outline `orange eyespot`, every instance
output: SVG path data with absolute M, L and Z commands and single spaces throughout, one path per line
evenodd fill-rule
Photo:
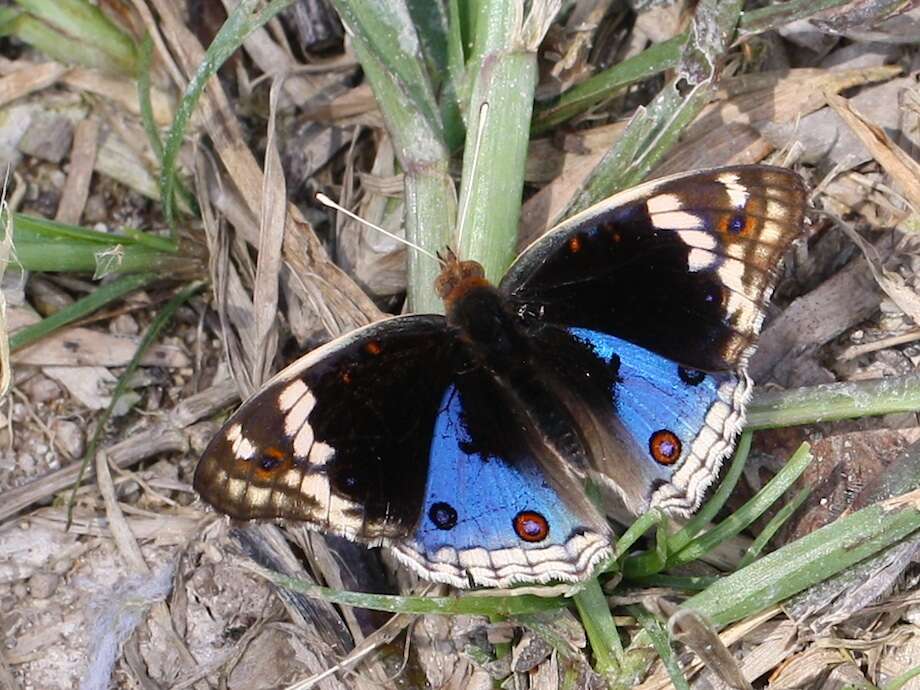
M 369 341 L 365 346 L 365 351 L 369 354 L 374 356 L 379 355 L 382 351 L 382 347 L 378 341 Z
M 726 214 L 721 217 L 718 224 L 718 229 L 722 234 L 736 236 L 745 236 L 750 234 L 755 228 L 758 221 L 754 216 L 741 212 L 733 214 Z
M 522 540 L 533 543 L 543 541 L 549 534 L 549 525 L 545 517 L 538 513 L 533 511 L 522 511 L 515 516 L 513 522 L 513 526 L 516 533 Z
M 674 433 L 666 429 L 662 429 L 653 433 L 649 440 L 649 448 L 652 458 L 657 462 L 664 465 L 670 465 L 676 462 L 680 458 L 682 447 L 680 440 Z
M 257 476 L 264 479 L 285 468 L 287 464 L 287 457 L 285 453 L 277 448 L 269 446 L 262 450 L 261 454 L 257 457 L 255 469 Z
M 574 236 L 569 240 L 568 245 L 570 252 L 575 253 L 579 252 L 582 248 L 582 242 L 580 236 Z

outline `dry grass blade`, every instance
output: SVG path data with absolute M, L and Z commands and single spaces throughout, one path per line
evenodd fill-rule
M 283 256 L 295 277 L 289 284 L 296 294 L 300 304 L 317 305 L 317 293 L 333 307 L 323 325 L 333 335 L 381 317 L 380 312 L 363 291 L 340 269 L 331 261 L 310 225 L 296 207 L 288 204 L 284 227 Z M 201 121 L 208 123 L 207 130 L 216 152 L 248 211 L 234 223 L 245 240 L 254 246 L 259 244 L 258 232 L 250 219 L 258 216 L 258 200 L 263 187 L 263 175 L 247 144 L 232 107 L 215 77 L 205 90 L 200 105 Z M 179 56 L 182 67 L 189 75 L 196 70 L 205 56 L 199 41 L 190 33 L 172 5 L 162 0 L 155 0 L 166 38 Z
M 257 387 L 271 374 L 279 338 L 277 320 L 281 266 L 287 202 L 286 186 L 276 139 L 279 95 L 286 78 L 282 75 L 273 83 L 270 93 L 269 124 L 268 128 L 261 200 L 258 254 L 253 295 L 253 306 L 255 313 L 253 342 L 255 350 L 250 353 L 252 383 Z
M 0 79 L 0 107 L 25 96 L 53 85 L 68 71 L 67 67 L 55 62 L 44 63 L 24 66 L 17 63 L 6 63 L 9 65 L 17 68 Z
M 70 168 L 55 219 L 59 222 L 78 225 L 84 210 L 89 193 L 90 183 L 95 164 L 99 140 L 99 122 L 92 118 L 80 122 L 75 129 L 70 158 Z
M 905 193 L 911 204 L 915 214 L 920 214 L 920 165 L 895 143 L 891 139 L 885 131 L 868 121 L 842 97 L 829 93 L 826 97 L 829 104 L 855 133 L 882 167 Z

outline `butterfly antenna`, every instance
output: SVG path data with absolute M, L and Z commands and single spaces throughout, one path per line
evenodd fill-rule
M 472 181 L 476 179 L 475 176 L 477 172 L 482 140 L 489 108 L 489 102 L 485 101 L 480 105 L 477 134 L 473 156 L 472 167 L 469 178 L 471 182 L 467 186 L 462 202 L 459 219 L 459 227 L 456 245 L 459 252 L 467 219 L 470 197 L 470 190 L 473 185 Z
M 316 199 L 322 204 L 346 215 L 356 221 L 381 233 L 403 244 L 425 256 L 433 260 L 441 266 L 443 262 L 438 256 L 416 244 L 385 229 L 362 218 L 341 206 L 319 191 L 316 195 Z

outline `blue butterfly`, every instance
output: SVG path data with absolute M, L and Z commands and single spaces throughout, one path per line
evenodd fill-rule
M 800 177 L 785 169 L 761 166 L 739 166 L 670 176 L 620 193 L 554 228 L 521 253 L 497 288 L 486 281 L 481 265 L 446 254 L 436 286 L 447 315 L 410 315 L 386 319 L 345 335 L 295 361 L 240 407 L 211 442 L 196 470 L 194 485 L 203 500 L 236 519 L 295 519 L 328 533 L 391 548 L 400 561 L 424 578 L 461 587 L 584 580 L 612 555 L 612 534 L 604 515 L 584 496 L 584 482 L 589 476 L 614 493 L 634 515 L 655 506 L 675 515 L 695 511 L 741 428 L 752 386 L 745 372 L 784 253 L 801 231 L 806 193 Z

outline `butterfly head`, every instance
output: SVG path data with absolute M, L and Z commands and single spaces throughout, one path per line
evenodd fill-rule
M 435 290 L 450 311 L 452 306 L 471 290 L 475 288 L 488 287 L 490 284 L 485 277 L 483 266 L 474 260 L 460 260 L 452 249 L 448 248 L 443 255 L 438 254 L 438 258 L 441 264 L 441 272 L 435 281 Z

